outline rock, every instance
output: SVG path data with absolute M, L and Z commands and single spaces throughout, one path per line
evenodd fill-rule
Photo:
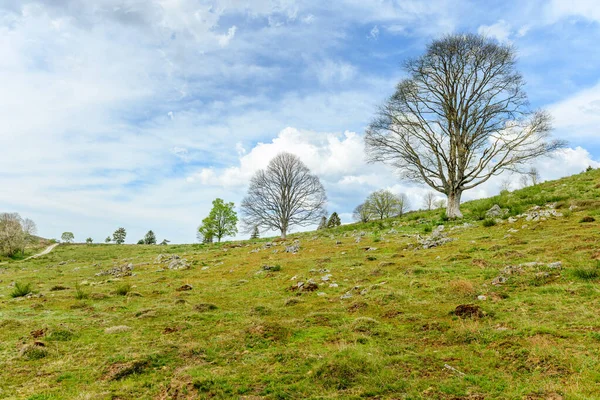
M 134 268 L 134 266 L 131 262 L 127 264 L 119 267 L 117 266 L 100 272 L 95 274 L 95 276 L 105 276 L 109 275 L 120 278 L 121 277 L 132 276 L 132 272 Z
M 454 314 L 462 318 L 482 318 L 485 314 L 478 305 L 470 304 L 463 304 L 465 305 L 460 305 L 455 308 Z
M 517 218 L 513 217 L 509 217 L 508 219 L 508 223 L 512 223 L 510 224 L 517 222 L 518 220 Z
M 558 262 L 554 262 L 547 264 L 547 267 L 551 269 L 562 269 L 562 262 L 560 261 L 556 261 Z
M 491 283 L 493 285 L 499 285 L 503 284 L 507 282 L 507 279 L 503 276 L 499 276 L 495 278 L 494 278 Z
M 318 291 L 317 296 L 326 296 L 326 293 L 324 292 L 319 292 Z
M 339 285 L 336 283 L 332 283 L 328 285 L 330 286 L 328 287 L 333 288 L 337 288 Z
M 128 326 L 124 325 L 118 325 L 120 326 L 115 326 L 107 328 L 103 331 L 107 334 L 114 334 L 126 332 L 132 329 Z
M 504 216 L 507 212 L 507 210 L 500 209 L 500 205 L 496 204 L 490 208 L 486 213 L 486 217 L 491 218 L 495 218 Z
M 483 301 L 487 300 L 487 296 L 483 295 L 479 295 L 478 297 L 477 295 L 477 299 L 481 301 Z
M 299 251 L 300 247 L 300 245 L 296 243 L 290 246 L 286 246 L 286 250 L 285 248 L 286 253 L 290 253 L 295 254 Z
M 444 226 L 440 225 L 434 229 L 431 235 L 424 238 L 417 234 L 417 240 L 419 244 L 421 244 L 422 248 L 425 249 L 436 247 L 455 240 L 453 238 L 449 238 L 444 232 Z
M 345 299 L 349 299 L 353 297 L 352 293 L 350 292 L 352 291 L 349 291 L 345 293 L 340 297 L 343 301 Z
M 356 243 L 360 243 L 361 239 L 360 235 L 359 237 L 356 237 L 355 242 Z
M 331 276 L 331 274 L 329 274 L 322 276 L 321 279 L 323 282 L 326 282 L 330 280 Z
M 193 289 L 192 285 L 188 284 L 185 284 L 175 290 L 178 291 L 189 291 Z

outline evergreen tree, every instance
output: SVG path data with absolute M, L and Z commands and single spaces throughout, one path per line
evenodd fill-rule
M 330 217 L 327 223 L 327 227 L 330 228 L 336 227 L 341 225 L 341 221 L 337 213 L 338 212 L 333 212 Z
M 156 237 L 153 231 L 151 230 L 149 230 L 146 234 L 143 240 L 144 243 L 143 244 L 151 245 L 155 245 L 157 242 Z
M 125 228 L 119 227 L 113 234 L 113 241 L 117 244 L 122 244 L 125 242 L 126 236 L 126 232 Z
M 256 239 L 258 239 L 260 237 L 260 233 L 258 227 L 259 226 L 254 226 L 253 230 L 250 237 L 251 240 Z
M 319 224 L 317 230 L 327 229 L 327 220 L 326 216 L 322 216 Z

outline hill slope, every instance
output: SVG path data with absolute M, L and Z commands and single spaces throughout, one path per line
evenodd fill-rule
M 196 245 L 170 246 L 62 245 L 43 258 L 0 266 L 0 397 L 20 399 L 240 398 L 253 399 L 315 398 L 550 399 L 594 399 L 600 392 L 600 267 L 599 223 L 594 221 L 600 202 L 600 171 L 592 171 L 494 198 L 466 203 L 463 208 L 468 224 L 443 222 L 438 211 L 412 213 L 400 219 L 342 226 L 331 230 L 293 235 L 286 243 L 263 240 L 207 246 Z M 32 284 L 35 295 L 11 298 L 12 282 Z M 491 220 L 480 221 L 495 203 L 509 212 L 493 226 Z

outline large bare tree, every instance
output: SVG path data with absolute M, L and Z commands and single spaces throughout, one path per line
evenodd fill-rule
M 543 111 L 532 111 L 529 106 L 522 77 L 516 69 L 515 52 L 512 47 L 478 35 L 449 35 L 431 43 L 423 56 L 405 62 L 404 68 L 409 76 L 397 85 L 396 92 L 380 109 L 376 117 L 367 129 L 365 141 L 369 161 L 387 163 L 394 167 L 407 179 L 427 184 L 437 191 L 447 195 L 447 217 L 461 218 L 460 201 L 463 192 L 475 187 L 507 169 L 518 171 L 523 164 L 537 157 L 549 154 L 564 145 L 562 141 L 549 140 L 551 125 L 549 115 Z
M 312 174 L 303 162 L 295 155 L 288 153 L 280 153 L 270 161 L 266 169 L 258 171 L 251 180 L 247 195 L 241 203 L 241 210 L 244 224 L 249 227 L 260 226 L 272 230 L 280 230 L 281 238 L 285 239 L 288 231 L 292 226 L 306 226 L 317 223 L 326 214 L 325 205 L 327 200 L 324 188 L 317 176 Z

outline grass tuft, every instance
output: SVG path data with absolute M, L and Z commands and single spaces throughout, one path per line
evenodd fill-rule
M 16 282 L 13 290 L 10 294 L 11 297 L 14 298 L 27 296 L 28 294 L 32 293 L 31 285 L 30 283 L 24 284 L 23 284 Z

